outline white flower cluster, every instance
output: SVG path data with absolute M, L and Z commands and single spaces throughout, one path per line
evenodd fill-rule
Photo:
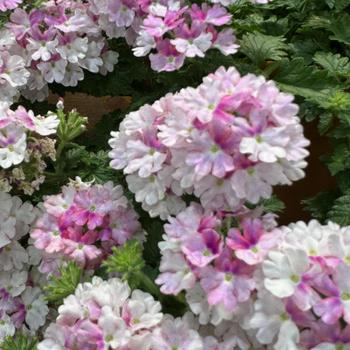
M 36 210 L 32 205 L 27 202 L 23 203 L 18 197 L 12 197 L 6 193 L 0 192 L 0 342 L 8 335 L 13 336 L 16 330 L 25 330 L 35 334 L 41 326 L 45 324 L 48 307 L 40 288 L 38 287 L 40 278 L 36 268 L 40 261 L 40 253 L 32 246 L 22 245 L 21 241 L 28 233 L 30 226 L 35 220 L 37 216 Z
M 105 281 L 98 277 L 93 277 L 92 282 L 79 284 L 74 295 L 71 295 L 64 300 L 64 304 L 58 309 L 59 314 L 55 323 L 50 324 L 45 333 L 44 339 L 38 346 L 38 350 L 91 349 L 145 350 L 184 349 L 199 350 L 203 349 L 203 344 L 200 336 L 185 319 L 179 318 L 175 319 L 169 315 L 162 315 L 160 302 L 154 300 L 152 296 L 139 290 L 131 291 L 127 284 L 116 278 Z
M 205 77 L 202 84 L 195 88 L 187 88 L 174 95 L 170 94 L 150 105 L 145 105 L 137 111 L 129 113 L 121 123 L 118 132 L 112 132 L 110 157 L 112 168 L 123 170 L 130 190 L 135 194 L 135 198 L 151 216 L 159 216 L 165 220 L 169 214 L 176 214 L 185 207 L 181 198 L 182 194 L 194 194 L 206 209 L 233 211 L 239 209 L 245 202 L 258 203 L 261 198 L 271 198 L 273 185 L 289 185 L 303 177 L 309 142 L 303 135 L 303 128 L 297 115 L 298 107 L 293 101 L 293 96 L 280 92 L 273 81 L 266 81 L 264 77 L 250 74 L 243 76 L 233 67 L 227 69 L 220 67 L 216 72 Z
M 48 94 L 48 83 L 56 82 L 66 86 L 76 86 L 84 77 L 84 70 L 94 73 L 104 74 L 113 70 L 119 56 L 116 52 L 107 50 L 107 43 L 102 33 L 89 9 L 89 5 L 82 1 L 46 1 L 38 8 L 28 12 L 18 7 L 11 13 L 9 23 L 6 24 L 6 28 L 0 31 L 0 101 L 7 101 L 12 102 L 19 93 L 32 100 L 44 100 Z

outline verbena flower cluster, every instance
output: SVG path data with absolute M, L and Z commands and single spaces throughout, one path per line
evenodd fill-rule
M 0 103 L 0 190 L 8 192 L 13 189 L 17 191 L 22 191 L 26 194 L 31 194 L 45 181 L 44 171 L 46 168 L 45 158 L 55 159 L 55 141 L 45 136 L 55 134 L 59 123 L 57 116 L 53 113 L 49 113 L 47 117 L 37 115 L 36 117 L 32 111 L 27 111 L 24 107 L 20 106 L 15 110 L 8 108 L 8 103 Z
M 43 251 L 43 260 L 40 267 L 41 272 L 54 272 L 62 261 L 72 260 L 78 263 L 81 267 L 90 269 L 97 268 L 105 257 L 110 253 L 113 246 L 123 245 L 127 240 L 140 231 L 140 227 L 137 214 L 131 207 L 120 185 L 114 186 L 112 182 L 108 182 L 103 185 L 79 182 L 71 183 L 63 187 L 61 194 L 47 196 L 43 204 L 44 210 L 34 225 L 31 234 L 35 247 Z
M 255 279 L 255 275 L 271 249 L 276 246 L 281 235 L 273 216 L 268 215 L 260 219 L 255 217 L 252 212 L 234 216 L 230 213 L 215 213 L 204 210 L 199 204 L 193 203 L 175 218 L 169 218 L 169 224 L 165 225 L 165 235 L 159 245 L 162 256 L 160 266 L 160 274 L 156 281 L 161 287 L 161 291 L 166 294 L 179 294 L 182 290 L 186 291 L 188 302 L 194 313 L 199 314 L 199 322 L 218 324 L 224 319 L 231 320 L 239 309 L 246 306 L 245 303 L 252 299 L 255 292 L 259 285 Z M 201 298 L 204 305 L 211 305 L 203 310 L 198 302 Z
M 156 282 L 161 285 L 161 292 L 168 294 L 176 294 L 185 289 L 187 302 L 201 324 L 212 324 L 220 328 L 229 321 L 237 327 L 236 335 L 240 349 L 254 349 L 268 345 L 277 350 L 288 349 L 302 350 L 345 349 L 350 346 L 350 263 L 350 232 L 349 227 L 342 228 L 333 223 L 323 226 L 316 221 L 311 221 L 308 225 L 301 221 L 279 229 L 274 227 L 273 218 L 263 218 L 243 217 L 238 224 L 232 226 L 232 218 L 225 218 L 206 212 L 197 204 L 193 204 L 175 218 L 170 218 L 165 230 L 164 241 L 159 243 L 162 253 L 160 268 L 161 273 Z
M 33 246 L 24 245 L 23 240 L 28 233 L 30 225 L 33 223 L 37 215 L 37 211 L 27 202 L 23 203 L 19 197 L 13 197 L 7 193 L 0 192 L 0 342 L 7 336 L 13 336 L 16 330 L 20 330 L 30 332 L 35 335 L 39 328 L 45 324 L 48 311 L 47 303 L 41 290 L 40 277 L 37 270 L 37 266 L 40 260 L 40 254 Z
M 133 46 L 134 55 L 139 57 L 149 55 L 152 68 L 157 71 L 173 71 L 179 69 L 184 63 L 186 57 L 204 57 L 207 50 L 214 48 L 219 49 L 223 55 L 228 55 L 235 53 L 238 47 L 232 29 L 218 29 L 231 21 L 231 16 L 223 7 L 218 4 L 212 6 L 204 3 L 200 6 L 196 4 L 191 5 L 184 0 L 176 1 L 163 0 L 158 2 L 135 0 L 128 1 L 118 0 L 90 0 L 92 12 L 99 17 L 98 21 L 99 25 L 106 33 L 109 38 L 125 37 L 128 43 Z
M 271 197 L 273 185 L 291 183 L 304 177 L 305 159 L 309 152 L 304 148 L 310 144 L 303 135 L 303 128 L 297 115 L 298 107 L 293 102 L 293 96 L 279 91 L 274 82 L 251 74 L 242 77 L 234 67 L 227 69 L 223 67 L 203 79 L 203 83 L 196 88 L 187 88 L 174 95 L 170 94 L 151 105 L 144 106 L 139 110 L 128 114 L 121 124 L 118 132 L 112 132 L 111 147 L 111 166 L 116 169 L 123 169 L 129 188 L 135 195 L 136 200 L 153 216 L 160 215 L 164 220 L 169 214 L 177 214 L 184 204 L 180 199 L 183 194 L 193 194 L 200 199 L 202 206 L 210 209 L 235 210 L 241 207 L 244 202 L 258 203 L 260 199 Z
M 91 283 L 80 284 L 74 294 L 66 298 L 63 305 L 59 307 L 57 320 L 48 327 L 44 335 L 44 339 L 38 346 L 38 350 L 60 349 L 89 349 L 93 350 L 102 349 L 138 350 L 189 349 L 198 350 L 203 349 L 201 337 L 186 321 L 180 318 L 174 319 L 169 315 L 163 315 L 160 303 L 149 294 L 136 289 L 131 292 L 127 284 L 116 278 L 105 281 L 98 277 L 94 277 Z
M 232 20 L 225 7 L 236 1 L 211 1 L 216 4 L 203 3 L 201 6 L 183 1 L 164 0 L 157 2 L 138 0 L 91 0 L 87 1 L 75 0 L 44 1 L 39 8 L 28 10 L 20 8 L 21 0 L 0 0 L 0 11 L 12 10 L 9 23 L 0 32 L 0 100 L 13 101 L 19 93 L 32 100 L 43 100 L 48 96 L 48 83 L 59 83 L 65 86 L 76 86 L 84 77 L 84 70 L 94 73 L 105 74 L 112 71 L 118 60 L 118 53 L 109 49 L 105 35 L 109 38 L 124 38 L 131 47 L 136 57 L 149 56 L 152 68 L 157 71 L 173 71 L 182 67 L 186 58 L 203 57 L 209 49 L 215 48 L 225 55 L 234 54 L 239 47 L 232 29 L 224 27 Z M 265 3 L 268 1 L 254 1 L 258 3 Z
M 10 107 L 21 95 L 32 100 L 45 100 L 49 91 L 48 84 L 57 83 L 70 88 L 84 79 L 85 71 L 106 74 L 114 69 L 119 54 L 108 48 L 119 45 L 118 38 L 125 40 L 137 57 L 149 57 L 152 69 L 159 72 L 178 70 L 188 58 L 204 57 L 209 49 L 217 49 L 224 55 L 235 54 L 239 46 L 229 25 L 238 0 L 212 0 L 205 2 L 178 0 L 52 0 L 29 4 L 21 0 L 0 0 L 1 17 L 9 15 L 9 21 L 0 32 L 0 342 L 21 332 L 39 339 L 38 350 L 233 350 L 350 350 L 350 227 L 342 227 L 332 222 L 322 225 L 317 221 L 299 222 L 279 228 L 276 215 L 265 211 L 275 185 L 289 185 L 304 177 L 309 142 L 305 137 L 293 96 L 280 91 L 274 82 L 252 74 L 241 76 L 235 68 L 221 68 L 204 78 L 198 87 L 188 87 L 128 114 L 109 140 L 111 167 L 124 172 L 128 188 L 149 215 L 166 221 L 161 241 L 149 224 L 150 242 L 143 248 L 139 241 L 125 243 L 133 238 L 143 241 L 144 236 L 138 215 L 125 195 L 122 186 L 112 183 L 83 182 L 79 177 L 65 185 L 58 194 L 34 196 L 36 207 L 7 192 L 32 195 L 45 180 L 45 168 L 54 169 L 51 179 L 61 178 L 74 151 L 88 162 L 90 151 L 72 142 L 85 128 L 86 119 L 74 110 L 66 115 L 62 100 L 58 104 L 57 114 L 37 115 L 22 106 Z M 339 78 L 345 74 L 347 61 L 335 55 L 344 68 L 333 74 Z M 156 243 L 160 249 L 160 264 L 147 254 L 157 255 Z M 130 288 L 126 280 L 133 286 L 143 287 L 159 299 L 144 291 Z M 56 154 L 59 159 L 56 167 L 46 163 L 47 158 L 55 162 Z M 181 317 L 163 313 L 161 303 L 170 311 Z M 329 28 L 337 41 L 335 26 L 330 21 Z M 254 4 L 266 4 L 270 0 L 249 0 Z M 56 153 L 55 140 L 47 136 L 56 134 L 59 145 Z M 55 309 L 55 302 L 63 300 L 63 304 Z M 245 1 L 244 9 L 253 8 Z M 94 159 L 93 166 L 104 159 Z
M 7 30 L 1 31 L 1 38 L 5 38 L 4 42 L 0 42 L 3 52 L 3 56 L 0 72 L 4 72 L 2 78 L 5 82 L 0 85 L 0 100 L 4 99 L 9 94 L 6 86 L 10 85 L 13 90 L 10 97 L 14 96 L 19 88 L 24 96 L 33 100 L 43 100 L 48 94 L 47 84 L 55 82 L 68 86 L 76 86 L 84 77 L 84 69 L 94 73 L 100 73 L 104 74 L 113 69 L 119 55 L 115 52 L 108 50 L 107 43 L 100 30 L 93 15 L 89 10 L 89 4 L 82 1 L 75 1 L 65 0 L 63 1 L 45 1 L 39 9 L 34 9 L 29 12 L 18 8 L 11 13 L 10 21 L 7 25 Z M 16 76 L 11 81 L 8 76 Z

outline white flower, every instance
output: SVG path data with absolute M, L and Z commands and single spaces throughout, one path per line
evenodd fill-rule
M 49 325 L 45 332 L 45 339 L 37 345 L 37 349 L 40 350 L 64 350 L 66 349 L 65 344 L 65 339 L 64 328 L 61 326 L 53 323 Z
M 6 337 L 10 336 L 10 337 L 14 336 L 16 329 L 11 319 L 7 314 L 3 314 L 0 318 L 0 342 L 6 338 Z
M 103 64 L 103 59 L 102 61 L 101 54 L 102 50 L 104 47 L 104 43 L 102 42 L 93 41 L 89 43 L 88 44 L 88 49 L 86 53 L 86 55 L 84 59 L 79 60 L 79 65 L 84 68 L 90 71 L 90 72 L 97 73 L 99 72 L 100 68 Z
M 15 225 L 16 225 L 16 221 L 15 217 L 9 217 L 5 218 L 0 214 L 1 221 L 0 222 L 0 248 L 1 248 L 9 244 L 16 234 L 16 230 Z M 1 194 L 3 194 L 4 193 L 0 193 L 0 199 L 2 198 Z M 1 202 L 0 200 L 0 208 L 2 207 Z
M 286 146 L 288 143 L 289 139 L 288 135 L 284 135 L 285 127 L 275 128 L 269 128 L 254 137 L 243 137 L 240 144 L 240 151 L 244 154 L 250 154 L 249 159 L 253 161 L 260 161 L 268 163 L 272 163 L 276 162 L 280 158 L 286 158 Z
M 210 323 L 216 326 L 220 324 L 224 320 L 230 320 L 234 317 L 234 313 L 230 311 L 225 310 L 222 304 L 214 305 L 209 305 L 206 295 L 203 290 L 199 283 L 195 283 L 197 284 L 192 288 L 187 290 L 186 295 L 186 300 L 189 305 L 191 310 L 194 314 L 198 316 L 198 320 L 200 324 L 204 325 Z
M 84 78 L 84 73 L 82 69 L 82 68 L 75 64 L 69 63 L 68 64 L 66 68 L 64 79 L 60 83 L 64 86 L 77 86 L 78 82 L 83 80 Z
M 57 52 L 60 53 L 61 57 L 69 62 L 74 64 L 78 63 L 79 59 L 84 59 L 88 50 L 88 37 L 82 38 L 77 37 L 77 38 L 63 46 L 58 46 L 57 48 Z
M 25 85 L 30 74 L 25 68 L 25 64 L 24 60 L 21 56 L 15 55 L 11 56 L 7 51 L 3 52 L 0 52 L 0 66 L 4 66 L 4 70 L 1 70 L 0 77 L 0 85 L 1 87 L 2 81 L 6 81 L 12 87 L 16 87 Z
M 28 263 L 29 259 L 27 251 L 17 242 L 15 241 L 3 247 L 3 248 L 0 252 L 0 270 L 9 271 L 16 270 L 14 269 L 21 270 L 24 264 Z
M 252 348 L 246 333 L 242 329 L 239 323 L 234 322 L 230 321 L 224 321 L 214 328 L 214 335 L 218 342 L 214 342 L 212 338 L 206 340 L 207 344 L 205 349 L 211 350 L 207 347 L 209 342 L 218 347 L 211 349 L 226 350 L 237 349 L 241 350 L 245 350 L 256 349 L 256 347 Z
M 263 169 L 260 163 L 254 167 L 246 168 L 248 169 L 240 169 L 236 171 L 231 179 L 232 187 L 236 193 L 237 198 L 247 199 L 250 202 L 254 204 L 258 202 L 260 198 L 270 198 L 272 194 L 272 189 L 271 185 L 265 182 L 261 175 L 264 173 Z
M 104 306 L 101 311 L 101 315 L 98 320 L 98 326 L 102 329 L 106 345 L 111 347 L 113 349 L 117 349 L 126 345 L 130 338 L 131 334 L 126 325 L 124 321 L 121 317 L 116 316 L 116 314 L 110 306 Z
M 14 165 L 20 164 L 25 158 L 25 153 L 27 145 L 26 140 L 26 134 L 22 130 L 18 128 L 14 125 L 10 125 L 5 128 L 0 130 L 0 139 L 4 139 L 4 143 L 0 141 L 0 166 L 6 169 Z M 6 138 L 8 143 L 6 145 Z
M 100 278 L 94 277 L 91 284 L 85 284 L 82 286 L 87 285 L 87 293 L 93 297 L 100 306 L 110 306 L 114 308 L 122 305 L 130 295 L 130 290 L 129 286 L 125 283 L 116 278 L 111 279 L 108 281 L 104 281 Z M 76 290 L 76 296 L 79 297 L 79 289 Z
M 201 33 L 197 38 L 191 39 L 187 39 L 179 38 L 171 40 L 171 44 L 175 45 L 176 50 L 184 54 L 188 57 L 196 57 L 194 56 L 204 57 L 204 53 L 210 48 L 212 44 L 211 40 L 212 40 L 212 33 Z
M 40 62 L 37 66 L 44 78 L 48 83 L 52 83 L 55 82 L 60 83 L 62 82 L 64 78 L 67 65 L 67 61 L 64 59 L 60 59 L 56 61 L 44 62 Z
M 153 173 L 159 171 L 162 167 L 162 165 L 166 159 L 167 155 L 158 151 L 154 148 L 146 145 L 140 141 L 129 140 L 126 145 L 126 149 L 128 160 L 128 164 L 124 171 L 125 174 L 130 174 L 138 171 L 138 175 L 143 178 L 148 177 Z
M 135 333 L 143 329 L 148 329 L 153 327 L 161 321 L 163 316 L 161 312 L 161 304 L 157 301 L 149 294 L 143 292 L 139 290 L 134 290 L 130 298 L 123 307 L 123 316 L 128 319 L 130 319 L 129 329 L 134 333 Z
M 33 40 L 32 38 L 28 38 L 28 44 L 26 48 L 29 52 L 33 60 L 38 60 L 47 61 L 51 58 L 53 53 L 55 53 L 56 46 L 58 45 L 58 41 L 59 40 L 55 39 L 52 41 L 41 41 Z
M 26 287 L 27 277 L 28 275 L 26 271 L 4 271 L 0 272 L 0 285 L 1 287 L 6 289 L 10 294 L 10 295 L 14 297 L 19 295 L 24 291 Z
M 99 70 L 100 74 L 105 75 L 109 72 L 112 72 L 114 69 L 114 67 L 117 63 L 119 58 L 119 54 L 117 52 L 110 50 L 108 50 L 101 55 L 101 60 L 102 58 L 103 63 Z
M 298 249 L 286 248 L 284 252 L 272 251 L 268 254 L 268 259 L 263 262 L 263 270 L 265 278 L 264 280 L 264 284 L 267 290 L 277 297 L 282 298 L 288 297 L 293 295 L 296 288 L 300 282 L 302 276 L 309 268 L 309 262 L 307 254 L 304 250 Z
M 299 332 L 297 327 L 290 318 L 285 309 L 283 302 L 278 299 L 268 292 L 264 291 L 259 297 L 259 299 L 255 302 L 254 307 L 255 311 L 249 322 L 249 326 L 254 329 L 257 329 L 256 338 L 262 344 L 270 344 L 275 343 L 277 339 L 283 340 L 287 342 L 291 341 L 297 342 L 299 338 Z M 284 329 L 289 329 L 289 333 L 285 334 Z M 289 337 L 289 339 L 285 338 Z
M 46 318 L 49 311 L 47 304 L 42 293 L 40 289 L 36 287 L 35 288 L 31 287 L 26 287 L 26 289 L 21 296 L 21 298 L 25 306 L 26 310 L 26 314 L 25 319 L 26 323 L 29 327 L 32 332 L 36 332 L 39 328 L 45 324 Z
M 145 56 L 150 53 L 151 50 L 156 47 L 156 43 L 154 37 L 150 35 L 147 31 L 143 30 L 141 30 L 136 40 L 135 46 L 132 50 L 135 56 L 137 57 L 141 57 Z
M 135 193 L 135 198 L 137 202 L 143 202 L 150 206 L 154 205 L 165 197 L 165 186 L 159 180 L 156 175 L 152 175 L 147 178 L 141 178 L 136 175 L 129 175 L 125 178 L 128 184 L 129 190 Z
M 157 284 L 161 285 L 161 291 L 165 294 L 172 294 L 177 295 L 181 290 L 185 290 L 193 288 L 195 284 L 196 278 L 194 274 L 190 269 L 182 254 L 180 253 L 174 253 L 170 251 L 164 251 L 162 255 L 162 259 L 160 265 L 160 274 L 155 281 Z
M 56 114 L 51 112 L 49 112 L 47 117 L 43 117 L 39 116 L 35 117 L 34 121 L 35 125 L 35 130 L 39 135 L 46 136 L 56 133 L 58 125 L 59 125 L 59 120 Z
M 152 349 L 157 350 L 173 349 L 182 350 L 203 350 L 203 343 L 201 338 L 197 331 L 191 328 L 189 324 L 181 318 L 174 319 L 171 315 L 167 315 L 162 322 L 161 326 L 155 329 L 153 333 L 153 340 Z

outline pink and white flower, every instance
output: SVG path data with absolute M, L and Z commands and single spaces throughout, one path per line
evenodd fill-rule
M 45 210 L 36 223 L 31 233 L 35 246 L 49 254 L 58 255 L 69 260 L 73 260 L 85 268 L 97 267 L 110 251 L 112 247 L 124 244 L 126 240 L 131 238 L 139 229 L 139 224 L 137 220 L 137 215 L 130 206 L 123 194 L 121 186 L 115 186 L 110 182 L 103 185 L 96 185 L 82 183 L 76 187 L 73 183 L 63 187 L 61 194 L 47 197 L 44 203 Z

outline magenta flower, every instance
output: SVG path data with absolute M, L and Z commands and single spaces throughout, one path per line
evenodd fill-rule
M 320 290 L 326 297 L 318 302 L 313 308 L 315 313 L 322 318 L 323 322 L 327 324 L 335 324 L 342 316 L 349 325 L 350 323 L 350 267 L 344 264 L 340 264 L 335 269 L 333 280 L 324 275 L 324 277 L 318 286 Z
M 277 243 L 280 236 L 280 231 L 276 229 L 269 233 L 266 233 L 264 229 L 263 224 L 259 219 L 246 219 L 241 224 L 242 230 L 234 228 L 229 231 L 226 241 L 227 246 L 233 250 L 238 258 L 250 265 L 261 263 L 271 248 L 273 248 Z
M 201 231 L 197 234 L 191 236 L 186 239 L 183 246 L 182 245 L 182 250 L 189 262 L 195 266 L 202 267 L 207 265 L 219 256 L 222 249 L 222 245 L 221 237 L 215 230 L 211 229 L 207 229 Z

